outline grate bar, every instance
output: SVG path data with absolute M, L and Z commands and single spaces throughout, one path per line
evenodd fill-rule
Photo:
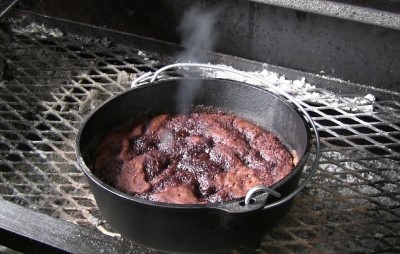
M 133 79 L 149 71 L 155 71 L 170 63 L 175 57 L 117 44 L 109 39 L 87 38 L 68 34 L 33 23 L 24 24 L 19 20 L 9 19 L 8 23 L 12 28 L 9 41 L 0 41 L 0 59 L 8 67 L 0 71 L 0 129 L 0 195 L 3 199 L 48 215 L 52 217 L 93 229 L 101 222 L 107 230 L 111 230 L 101 217 L 86 179 L 78 167 L 74 155 L 76 132 L 85 116 L 102 101 L 127 89 Z M 296 198 L 289 214 L 281 224 L 262 239 L 261 248 L 255 253 L 400 253 L 400 94 L 364 88 L 365 94 L 338 93 L 349 84 L 341 81 L 335 83 L 337 90 L 325 88 L 317 79 L 310 85 L 304 80 L 287 80 L 276 74 L 260 69 L 255 75 L 272 80 L 295 96 L 306 109 L 316 123 L 321 137 L 321 162 L 311 183 Z M 180 77 L 184 75 L 178 70 L 169 70 L 167 77 Z M 220 73 L 207 73 L 216 76 Z

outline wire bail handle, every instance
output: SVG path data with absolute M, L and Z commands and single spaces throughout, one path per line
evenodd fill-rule
M 269 195 L 272 195 L 278 198 L 282 197 L 280 196 L 282 195 L 278 192 L 274 190 L 263 185 L 259 185 L 250 189 L 247 193 L 245 197 L 244 203 L 246 206 L 251 204 L 252 199 L 253 195 L 257 193 L 258 192 L 267 192 L 267 195 L 266 200 L 267 200 Z
M 277 206 L 288 201 L 296 195 L 308 184 L 315 172 L 319 162 L 320 156 L 320 137 L 316 126 L 311 117 L 301 104 L 292 96 L 286 92 L 280 89 L 276 86 L 262 79 L 245 72 L 221 66 L 197 63 L 177 63 L 175 64 L 167 65 L 154 72 L 148 72 L 132 81 L 131 87 L 135 87 L 141 82 L 147 82 L 151 83 L 155 81 L 160 74 L 165 71 L 172 68 L 191 68 L 193 67 L 220 70 L 244 76 L 265 85 L 274 92 L 280 94 L 294 104 L 303 114 L 311 126 L 313 130 L 315 141 L 316 150 L 314 159 L 308 174 L 300 185 L 291 193 L 279 200 L 263 207 L 264 210 Z M 267 192 L 267 198 L 270 194 L 279 198 L 281 194 L 271 188 L 261 185 L 251 188 L 247 193 L 245 199 L 245 205 L 251 205 L 251 199 L 254 194 L 261 191 Z

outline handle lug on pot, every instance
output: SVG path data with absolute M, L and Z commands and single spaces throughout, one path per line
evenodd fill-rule
M 282 195 L 278 192 L 274 190 L 263 185 L 259 185 L 250 189 L 247 193 L 245 197 L 244 203 L 246 206 L 251 204 L 251 202 L 255 199 L 252 199 L 252 197 L 255 193 L 260 192 L 262 191 L 267 193 L 266 196 L 265 201 L 267 201 L 268 196 L 271 195 L 276 196 L 274 197 L 280 198 L 281 196 Z
M 272 195 L 278 198 L 282 196 L 280 193 L 274 190 L 263 185 L 259 185 L 250 189 L 247 193 L 244 200 L 237 202 L 222 205 L 217 208 L 226 211 L 230 213 L 241 213 L 246 212 L 253 211 L 264 208 L 267 202 L 269 196 Z M 255 193 L 264 192 L 263 194 L 254 197 Z

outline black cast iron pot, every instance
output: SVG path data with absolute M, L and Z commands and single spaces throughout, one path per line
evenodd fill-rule
M 199 253 L 225 250 L 256 242 L 285 216 L 292 202 L 292 198 L 278 205 L 269 208 L 264 206 L 280 200 L 276 198 L 267 198 L 268 194 L 256 194 L 249 205 L 244 205 L 243 199 L 213 204 L 189 205 L 167 204 L 140 199 L 121 192 L 103 182 L 91 172 L 91 168 L 97 146 L 110 131 L 132 119 L 146 115 L 155 115 L 168 112 L 175 113 L 179 105 L 177 97 L 181 79 L 157 82 L 137 88 L 131 89 L 105 102 L 87 117 L 77 134 L 77 160 L 88 179 L 101 214 L 114 229 L 125 237 L 140 245 L 165 252 L 184 253 Z M 308 155 L 310 144 L 310 135 L 309 126 L 305 119 L 294 106 L 285 99 L 261 88 L 234 81 L 209 79 L 195 79 L 188 82 L 197 85 L 194 105 L 212 106 L 234 114 L 258 124 L 277 135 L 290 151 L 294 151 L 300 160 L 295 169 L 287 176 L 272 187 L 282 195 L 281 200 L 297 188 L 302 171 Z

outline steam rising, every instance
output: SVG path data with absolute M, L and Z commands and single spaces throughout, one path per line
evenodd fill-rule
M 217 40 L 218 34 L 215 30 L 215 26 L 220 8 L 216 8 L 213 10 L 202 10 L 197 4 L 185 12 L 182 19 L 180 24 L 177 29 L 182 39 L 182 45 L 186 48 L 179 56 L 180 61 L 187 61 L 196 62 L 203 61 L 207 60 L 205 54 L 199 51 L 199 49 L 212 50 Z
M 218 7 L 210 10 L 201 9 L 197 4 L 186 11 L 184 14 L 180 24 L 177 28 L 177 30 L 181 36 L 183 45 L 185 49 L 184 51 L 180 53 L 178 57 L 180 61 L 189 62 L 205 62 L 208 60 L 207 55 L 203 50 L 212 50 L 218 37 L 218 34 L 215 30 L 215 26 L 219 12 L 222 9 Z M 193 104 L 197 92 L 201 84 L 201 80 L 192 80 L 188 81 L 182 81 L 177 95 L 179 103 L 183 108 L 178 109 L 180 113 L 187 114 L 190 110 L 189 106 Z

